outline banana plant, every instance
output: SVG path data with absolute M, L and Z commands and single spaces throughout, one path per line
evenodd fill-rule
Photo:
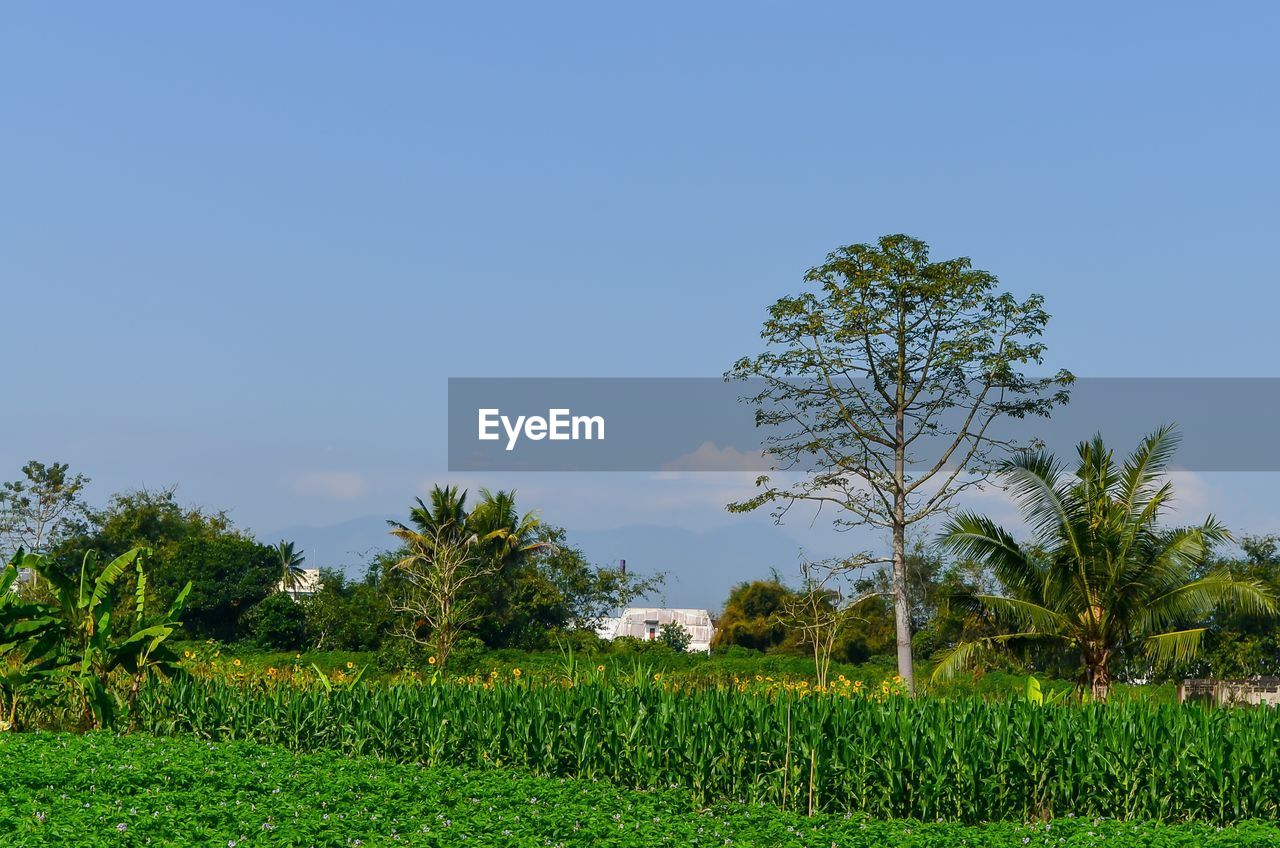
M 83 699 L 83 724 L 95 730 L 110 724 L 116 715 L 116 700 L 107 686 L 111 677 L 119 669 L 130 677 L 123 704 L 131 708 L 143 683 L 152 675 L 170 676 L 176 669 L 177 658 L 164 643 L 180 625 L 179 618 L 192 585 L 188 582 L 159 621 L 147 622 L 145 561 L 150 549 L 134 548 L 100 568 L 98 553 L 91 551 L 84 555 L 77 581 L 44 558 L 36 558 L 28 566 L 47 581 L 55 596 L 60 635 L 58 671 L 74 681 Z M 116 583 L 132 569 L 136 576 L 131 625 L 125 624 L 130 616 L 116 616 Z
M 23 692 L 53 666 L 60 637 L 60 621 L 57 610 L 49 605 L 25 599 L 18 593 L 21 572 L 38 566 L 40 558 L 20 549 L 0 573 L 0 732 L 17 729 L 19 701 Z

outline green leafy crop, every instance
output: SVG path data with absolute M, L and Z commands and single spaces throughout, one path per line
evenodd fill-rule
M 6 848 L 131 846 L 429 846 L 612 846 L 642 848 L 661 846 L 735 846 L 876 848 L 1025 848 L 1029 846 L 1140 848 L 1239 848 L 1280 845 L 1280 826 L 1247 822 L 1231 828 L 1070 819 L 1038 824 L 1003 823 L 974 826 L 822 815 L 806 818 L 769 807 L 723 804 L 699 810 L 682 791 L 637 792 L 589 781 L 537 778 L 515 770 L 472 771 L 391 764 L 369 757 L 344 758 L 332 752 L 296 755 L 276 746 L 92 733 L 85 735 L 20 734 L 0 736 L 0 841 Z

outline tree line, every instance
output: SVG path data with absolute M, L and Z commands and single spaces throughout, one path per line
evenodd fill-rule
M 966 257 L 935 260 L 923 240 L 897 234 L 837 249 L 804 276 L 805 290 L 771 305 L 761 332 L 764 350 L 739 359 L 724 376 L 744 382 L 772 471 L 757 478 L 755 494 L 727 506 L 734 513 L 769 508 L 779 522 L 800 503 L 833 510 L 836 526 L 876 528 L 887 535 L 887 549 L 857 552 L 835 561 L 803 564 L 797 588 L 773 579 L 737 586 L 725 605 L 717 644 L 812 652 L 820 680 L 833 655 L 863 657 L 890 650 L 910 691 L 921 650 L 942 677 L 985 664 L 1016 661 L 1075 674 L 1083 689 L 1104 698 L 1115 676 L 1146 677 L 1205 662 L 1214 673 L 1271 671 L 1274 664 L 1275 546 L 1273 538 L 1245 539 L 1246 560 L 1230 561 L 1220 555 L 1233 537 L 1213 517 L 1188 528 L 1164 526 L 1173 491 L 1165 473 L 1177 441 L 1171 428 L 1159 427 L 1123 460 L 1097 436 L 1080 443 L 1075 465 L 1000 434 L 1000 420 L 1045 417 L 1070 400 L 1071 372 L 1042 375 L 1048 314 L 1040 294 L 1017 298 Z M 352 648 L 392 643 L 409 658 L 427 650 L 441 663 L 460 648 L 544 647 L 557 634 L 581 634 L 603 613 L 655 588 L 658 581 L 591 567 L 560 529 L 516 510 L 514 493 L 482 491 L 474 505 L 457 489 L 438 488 L 389 528 L 400 547 L 374 559 L 360 581 L 326 572 L 323 589 L 298 606 L 271 589 L 292 579 L 303 555 L 286 544 L 268 547 L 233 527 L 225 514 L 180 508 L 168 491 L 116 495 L 101 512 L 90 512 L 77 498 L 86 480 L 63 466 L 30 463 L 21 479 L 4 486 L 1 530 L 10 541 L 72 564 L 91 548 L 107 555 L 145 545 L 158 566 L 152 587 L 162 603 L 191 583 L 184 621 L 194 635 Z M 956 511 L 958 494 L 994 482 L 1019 504 L 1031 538 L 1023 542 L 982 515 Z M 911 538 L 940 523 L 941 533 L 911 546 Z
M 663 577 L 594 566 L 569 540 L 565 529 L 518 510 L 514 492 L 481 490 L 473 503 L 457 487 L 437 487 L 412 505 L 404 521 L 389 521 L 388 549 L 369 558 L 362 576 L 353 577 L 325 567 L 314 593 L 297 593 L 307 557 L 292 542 L 265 544 L 234 524 L 226 512 L 181 505 L 173 489 L 137 490 L 114 494 L 100 509 L 85 502 L 86 476 L 72 473 L 66 464 L 32 462 L 0 492 L 0 535 L 6 543 L 5 562 L 18 550 L 42 554 L 65 575 L 76 575 L 87 552 L 106 561 L 136 549 L 146 550 L 148 580 L 144 590 L 155 606 L 166 609 L 189 584 L 182 616 L 183 629 L 190 638 L 253 642 L 276 649 L 385 651 L 407 664 L 420 662 L 431 651 L 446 654 L 455 647 L 543 649 L 570 633 L 590 632 L 600 617 L 662 587 Z M 449 612 L 442 618 L 428 597 L 443 563 L 440 551 L 466 540 L 467 556 L 455 577 L 462 585 L 447 587 Z M 23 590 L 36 594 L 49 590 L 37 574 Z M 127 575 L 114 590 L 123 595 L 138 589 Z M 444 652 L 437 650 L 441 630 L 449 635 Z M 437 538 L 429 551 L 422 545 L 433 533 Z

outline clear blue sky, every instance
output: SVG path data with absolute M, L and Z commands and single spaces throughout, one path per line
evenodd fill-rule
M 1273 4 L 837 4 L 309 4 L 9 4 L 0 25 L 0 256 L 6 396 L 0 476 L 12 477 L 25 459 L 65 460 L 94 478 L 96 497 L 127 486 L 176 484 L 185 500 L 223 508 L 260 533 L 390 514 L 445 473 L 445 378 L 466 375 L 714 375 L 754 348 L 763 310 L 834 246 L 903 230 L 928 240 L 939 257 L 966 253 L 1017 293 L 1042 292 L 1052 313 L 1051 363 L 1090 376 L 1277 375 L 1275 234 L 1280 194 L 1275 40 L 1280 14 Z M 517 486 L 550 519 L 596 533 L 627 525 L 728 527 L 718 482 L 543 475 L 535 479 L 462 481 Z M 1203 482 L 1227 522 L 1272 531 L 1258 476 Z M 601 542 L 599 557 L 627 555 Z

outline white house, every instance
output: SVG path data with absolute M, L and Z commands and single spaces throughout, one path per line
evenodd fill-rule
M 673 622 L 680 624 L 690 635 L 691 639 L 688 650 L 706 653 L 710 651 L 710 643 L 715 630 L 709 612 L 703 609 L 633 608 L 626 608 L 619 617 L 603 619 L 596 629 L 597 636 L 610 641 L 619 637 L 627 636 L 653 642 L 659 638 L 662 625 Z
M 283 592 L 296 601 L 316 594 L 321 589 L 321 582 L 320 569 L 307 568 L 297 577 L 292 588 L 286 588 L 282 580 L 276 586 L 278 592 Z

